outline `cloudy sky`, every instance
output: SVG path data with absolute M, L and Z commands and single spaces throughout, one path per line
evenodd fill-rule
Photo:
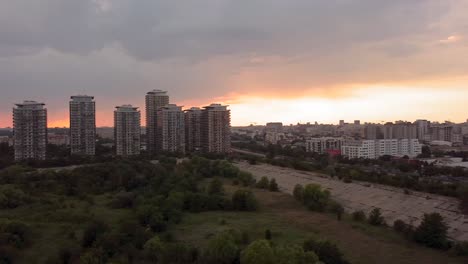
M 130 103 L 144 108 L 144 95 L 148 90 L 161 89 L 169 91 L 172 102 L 189 107 L 219 102 L 231 105 L 233 125 L 279 121 L 287 123 L 314 121 L 336 123 L 339 119 L 373 121 L 425 118 L 435 120 L 465 121 L 468 116 L 468 0 L 184 0 L 178 1 L 141 0 L 0 0 L 0 126 L 11 126 L 11 109 L 15 103 L 26 99 L 45 102 L 49 110 L 49 125 L 68 126 L 68 99 L 70 95 L 87 94 L 96 96 L 98 112 L 98 125 L 111 125 L 113 106 Z

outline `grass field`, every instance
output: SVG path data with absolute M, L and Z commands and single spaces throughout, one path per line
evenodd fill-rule
M 468 259 L 452 257 L 446 252 L 429 249 L 408 241 L 401 237 L 391 229 L 370 226 L 364 223 L 355 223 L 348 216 L 341 221 L 337 221 L 333 215 L 312 212 L 308 211 L 297 202 L 290 195 L 282 193 L 274 193 L 257 189 L 253 190 L 260 204 L 260 211 L 255 213 L 235 212 L 211 212 L 187 215 L 181 224 L 175 227 L 173 231 L 177 239 L 185 240 L 201 246 L 208 241 L 210 237 L 222 230 L 235 229 L 248 232 L 251 239 L 263 238 L 266 229 L 271 229 L 273 236 L 273 242 L 280 244 L 301 244 L 304 239 L 311 236 L 316 236 L 334 241 L 345 254 L 348 260 L 355 264 L 411 264 L 415 263 L 434 264 L 459 264 L 468 263 Z M 226 184 L 225 188 L 228 193 L 232 193 L 237 188 Z

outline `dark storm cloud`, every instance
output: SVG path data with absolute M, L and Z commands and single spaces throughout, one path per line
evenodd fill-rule
M 168 89 L 176 100 L 198 99 L 204 101 L 211 97 L 223 96 L 232 92 L 245 92 L 237 86 L 246 71 L 258 72 L 259 78 L 264 78 L 264 87 L 274 82 L 282 85 L 292 81 L 299 87 L 346 83 L 368 79 L 373 81 L 388 80 L 388 72 L 394 73 L 393 77 L 407 77 L 409 69 L 403 74 L 385 68 L 387 64 L 397 68 L 404 58 L 404 64 L 415 69 L 420 61 L 425 61 L 421 54 L 440 54 L 433 49 L 445 49 L 437 42 L 455 34 L 467 34 L 466 17 L 457 9 L 466 10 L 466 4 L 460 5 L 461 1 L 415 0 L 288 0 L 210 0 L 188 1 L 136 0 L 0 0 L 0 111 L 7 111 L 12 102 L 30 98 L 46 101 L 53 108 L 65 107 L 64 101 L 71 94 L 84 92 L 106 98 L 105 108 L 126 100 L 133 103 L 141 103 L 143 94 L 151 88 Z M 448 70 L 457 72 L 467 61 L 459 61 Z M 416 72 L 428 72 L 419 68 Z M 376 65 L 383 69 L 379 72 Z M 431 72 L 439 70 L 431 68 Z

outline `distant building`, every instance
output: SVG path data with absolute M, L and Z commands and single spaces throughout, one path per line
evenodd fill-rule
M 282 132 L 283 130 L 283 124 L 280 122 L 269 122 L 271 123 L 267 123 L 265 127 L 265 132 Z
M 425 140 L 425 136 L 429 133 L 429 129 L 430 123 L 428 120 L 416 120 L 415 124 L 417 129 L 417 138 L 420 140 Z
M 354 123 L 354 125 L 360 125 L 360 120 L 355 120 Z
M 345 125 L 345 121 L 344 120 L 340 120 L 339 122 L 339 126 L 344 126 Z
M 125 156 L 140 155 L 140 138 L 141 128 L 140 124 L 141 118 L 140 112 L 137 107 L 134 107 L 130 105 L 124 105 L 120 106 L 117 106 L 114 112 L 114 129 L 115 137 L 116 154 L 120 156 Z
M 306 140 L 306 151 L 308 152 L 312 152 L 322 154 L 327 153 L 331 151 L 341 150 L 341 147 L 344 141 L 344 139 L 343 138 L 323 137 L 321 138 L 313 138 Z
M 269 144 L 273 144 L 275 145 L 282 141 L 286 138 L 285 133 L 282 132 L 268 131 L 265 134 L 265 142 Z
M 375 124 L 366 124 L 364 128 L 364 139 L 373 140 L 378 139 L 382 139 L 383 137 L 383 135 L 382 130 L 380 126 Z
M 415 157 L 422 153 L 422 145 L 420 144 L 418 139 L 382 139 L 380 140 L 369 140 L 351 141 L 345 142 L 342 146 L 342 155 L 351 158 L 358 158 L 375 159 L 387 155 L 396 157 L 400 157 L 407 156 L 411 158 Z
M 202 115 L 202 147 L 204 152 L 211 153 L 227 153 L 231 152 L 230 125 L 230 110 L 227 109 L 227 107 L 219 104 L 212 104 L 204 108 Z
M 157 114 L 159 109 L 169 104 L 169 96 L 166 91 L 158 90 L 152 90 L 146 94 L 145 98 L 146 114 L 146 134 L 147 148 L 150 154 L 156 154 L 157 150 Z
M 96 133 L 96 125 L 95 102 L 92 96 L 81 95 L 79 96 L 72 96 L 69 104 L 70 112 L 70 145 L 72 154 L 84 155 L 88 155 L 92 156 L 95 155 Z
M 45 104 L 32 101 L 24 101 L 23 103 L 17 104 L 13 111 L 14 141 L 15 161 L 23 160 L 27 159 L 46 160 L 47 133 L 47 109 L 44 108 Z
M 66 146 L 70 145 L 70 138 L 68 135 L 62 134 L 56 134 L 48 133 L 48 144 L 62 146 Z
M 157 116 L 157 123 L 156 136 L 157 140 L 156 149 L 158 153 L 163 152 L 168 152 L 185 153 L 185 130 L 184 113 L 181 107 L 174 104 L 169 104 L 165 106 L 158 109 Z
M 201 151 L 202 145 L 202 127 L 201 129 L 202 110 L 197 107 L 193 107 L 185 111 L 185 128 L 186 148 L 187 152 L 192 152 Z
M 386 139 L 413 139 L 417 138 L 417 126 L 413 124 L 412 123 L 399 121 L 394 124 L 392 123 L 386 123 L 383 128 L 383 138 Z

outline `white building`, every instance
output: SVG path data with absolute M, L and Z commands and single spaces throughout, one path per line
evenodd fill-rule
M 418 139 L 383 139 L 381 140 L 370 140 L 352 141 L 346 142 L 341 146 L 342 155 L 351 158 L 358 158 L 375 159 L 387 155 L 397 157 L 402 157 L 407 156 L 413 158 L 417 156 L 422 153 L 422 145 L 420 144 Z
M 24 101 L 23 103 L 17 104 L 13 111 L 14 139 L 14 145 L 15 159 L 16 161 L 28 159 L 45 160 L 46 158 L 47 132 L 47 109 L 43 107 L 46 104 L 33 101 Z
M 114 126 L 116 153 L 118 155 L 123 156 L 140 155 L 140 145 L 141 129 L 140 122 L 141 116 L 138 107 L 134 107 L 130 105 L 124 105 L 120 106 L 117 106 L 114 112 Z
M 374 159 L 376 158 L 375 154 L 376 154 L 375 148 L 376 150 L 375 144 L 376 146 L 376 140 L 363 140 L 359 141 L 349 141 L 342 144 L 341 151 L 342 155 L 351 159 L 356 158 Z
M 313 152 L 323 154 L 327 152 L 329 150 L 341 150 L 341 147 L 345 139 L 341 138 L 327 137 L 323 137 L 321 138 L 316 138 L 308 139 L 306 142 L 306 151 L 309 152 Z
M 95 104 L 94 97 L 90 96 L 82 95 L 80 96 L 72 96 L 69 104 L 70 112 L 70 140 L 71 152 L 72 154 L 89 155 L 95 155 L 96 129 Z

